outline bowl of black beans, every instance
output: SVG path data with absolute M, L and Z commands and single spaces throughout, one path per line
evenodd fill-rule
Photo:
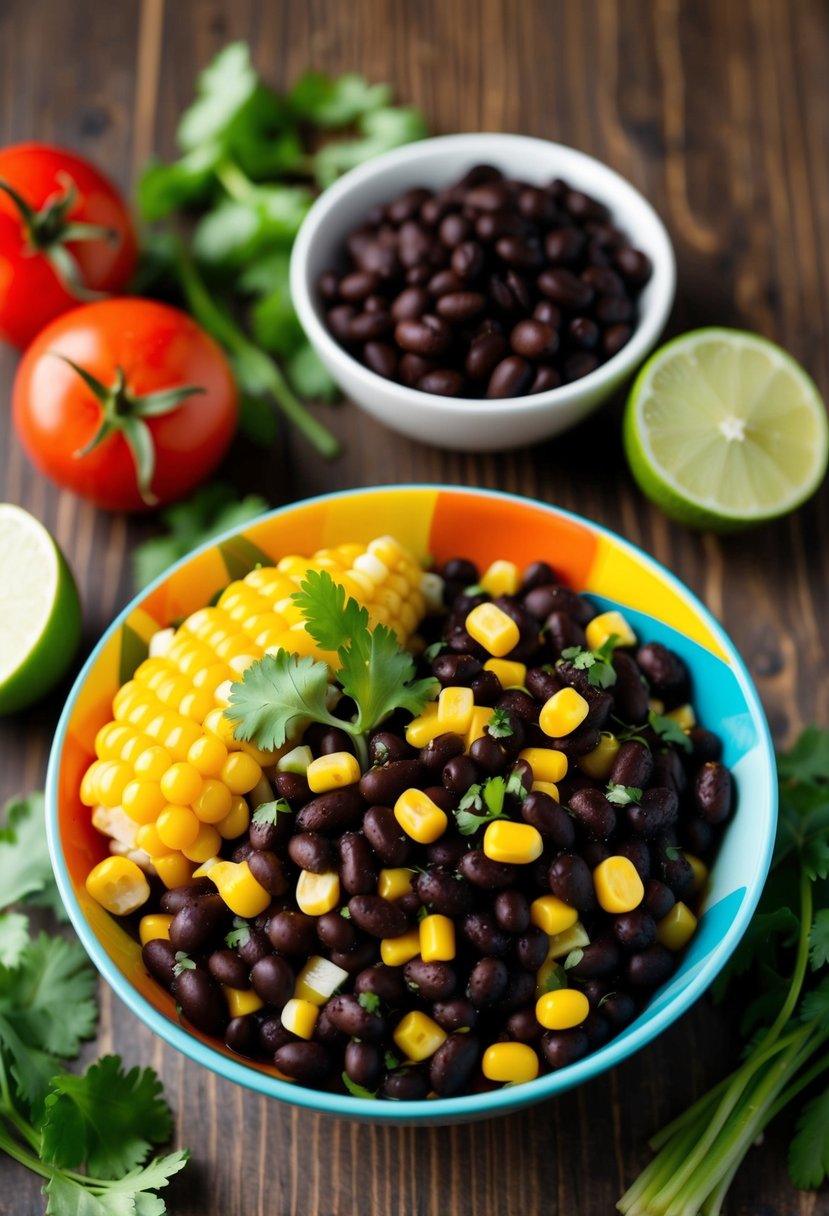
M 666 228 L 645 198 L 612 169 L 579 151 L 539 139 L 502 133 L 443 136 L 398 149 L 347 174 L 315 202 L 295 242 L 291 266 L 291 289 L 301 323 L 322 360 L 348 397 L 388 427 L 417 439 L 460 450 L 497 450 L 545 440 L 576 424 L 610 397 L 633 373 L 658 340 L 675 296 L 675 261 Z

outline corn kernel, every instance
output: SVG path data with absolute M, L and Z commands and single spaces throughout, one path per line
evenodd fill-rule
M 160 782 L 161 778 L 170 767 L 172 763 L 172 757 L 166 749 L 157 744 L 153 744 L 143 750 L 134 760 L 134 770 L 135 776 L 154 782 Z
M 170 850 L 182 850 L 193 845 L 198 837 L 200 822 L 188 806 L 168 804 L 160 813 L 156 822 L 156 828 L 160 839 Z
M 696 856 L 684 850 L 683 855 L 693 871 L 693 881 L 690 890 L 691 894 L 696 895 L 700 893 L 704 888 L 707 882 L 709 873 L 708 868 L 702 860 Z
M 204 690 L 192 688 L 182 697 L 178 707 L 179 713 L 185 717 L 197 723 L 201 723 L 213 707 L 214 702 L 210 695 Z
M 381 897 L 392 902 L 402 896 L 410 893 L 413 889 L 413 880 L 416 872 L 411 869 L 398 867 L 381 869 L 378 877 L 377 894 Z
M 153 863 L 160 879 L 168 889 L 186 885 L 193 877 L 194 866 L 180 851 L 153 858 Z
M 520 751 L 518 758 L 526 760 L 530 765 L 533 771 L 534 778 L 538 781 L 554 783 L 561 781 L 567 773 L 568 767 L 568 759 L 564 753 L 556 749 L 551 748 L 529 747 Z
M 219 780 L 210 778 L 205 780 L 197 797 L 192 803 L 192 807 L 197 817 L 204 823 L 217 823 L 223 820 L 231 812 L 233 804 L 233 796 L 225 784 Z
M 621 746 L 616 736 L 609 732 L 602 732 L 597 746 L 591 751 L 575 759 L 580 770 L 592 779 L 604 782 L 608 780 L 615 760 Z
M 242 795 L 247 793 L 254 788 L 261 776 L 261 766 L 253 758 L 241 750 L 230 755 L 223 766 L 220 774 L 221 778 L 232 794 Z
M 566 957 L 572 950 L 581 949 L 590 944 L 590 939 L 582 923 L 577 920 L 571 927 L 560 932 L 551 937 L 548 946 L 548 959 L 556 959 Z
M 535 1009 L 537 1021 L 548 1030 L 565 1030 L 581 1025 L 587 1017 L 590 1010 L 588 998 L 581 992 L 574 989 L 567 988 L 545 993 L 537 1000 Z
M 235 796 L 232 800 L 231 809 L 225 817 L 217 822 L 216 827 L 221 838 L 232 840 L 236 839 L 247 831 L 250 823 L 250 813 L 247 802 L 243 796 Z
M 342 751 L 321 756 L 311 761 L 306 770 L 306 778 L 312 792 L 319 793 L 354 784 L 360 779 L 361 773 L 360 766 L 355 756 L 349 752 Z
M 668 712 L 665 716 L 677 723 L 683 731 L 687 732 L 697 725 L 697 721 L 696 716 L 692 705 L 685 703 Z
M 143 779 L 134 779 L 125 786 L 122 796 L 121 805 L 125 813 L 136 823 L 143 824 L 154 822 L 167 803 L 158 783 Z
M 227 986 L 223 986 L 223 991 L 231 1018 L 241 1017 L 254 1012 L 263 1007 L 264 1002 L 253 989 L 237 989 Z
M 150 894 L 150 889 L 145 874 L 136 863 L 123 856 L 110 856 L 93 867 L 86 879 L 86 889 L 89 895 L 107 911 L 114 915 L 123 916 L 133 913 L 146 902 Z
M 456 951 L 454 922 L 449 917 L 438 914 L 432 914 L 423 918 L 419 925 L 420 955 L 424 962 L 441 961 L 449 961 L 455 958 Z
M 547 794 L 557 802 L 560 802 L 560 794 L 558 786 L 552 782 L 540 780 L 542 781 L 534 781 L 531 787 L 531 792 L 542 792 Z
M 512 561 L 499 559 L 492 562 L 480 578 L 480 584 L 489 595 L 493 598 L 503 595 L 515 595 L 519 589 L 521 581 L 519 569 Z
M 595 617 L 587 624 L 585 632 L 588 649 L 598 650 L 612 637 L 614 646 L 631 647 L 637 644 L 636 635 L 623 615 L 618 610 L 610 610 Z
M 485 1051 L 482 1061 L 482 1069 L 484 1076 L 493 1081 L 506 1083 L 519 1084 L 534 1080 L 539 1074 L 539 1060 L 535 1051 L 527 1044 L 519 1042 L 499 1042 L 493 1044 Z
M 123 745 L 138 732 L 131 726 L 126 723 L 115 720 L 109 722 L 97 732 L 94 745 L 95 753 L 100 760 L 116 760 L 121 758 L 121 750 Z
M 438 699 L 438 721 L 441 726 L 441 733 L 450 732 L 462 735 L 469 729 L 474 707 L 474 695 L 472 689 L 468 687 L 446 687 L 441 690 Z
M 395 967 L 402 966 L 407 962 L 419 955 L 420 951 L 420 938 L 419 929 L 416 928 L 396 938 L 382 939 L 380 945 L 381 960 L 385 965 Z
M 673 951 L 682 950 L 688 943 L 696 931 L 698 921 L 693 912 L 683 902 L 678 901 L 667 914 L 657 924 L 657 939 L 664 946 Z
M 528 864 L 538 858 L 543 850 L 543 840 L 537 829 L 529 824 L 512 822 L 507 820 L 496 819 L 488 825 L 483 838 L 483 850 L 486 856 L 494 861 L 511 864 Z
M 160 783 L 161 791 L 170 803 L 181 805 L 188 805 L 194 802 L 202 790 L 203 782 L 201 775 L 193 766 L 183 762 L 176 762 L 167 771 L 161 779 Z
M 172 851 L 160 840 L 155 823 L 148 823 L 139 827 L 136 833 L 135 842 L 137 846 L 150 856 L 154 860 L 168 854 Z
M 553 894 L 537 897 L 530 905 L 530 919 L 532 924 L 540 928 L 551 937 L 555 936 L 574 926 L 578 920 L 578 912 Z
M 437 702 L 430 702 L 425 705 L 419 716 L 414 718 L 406 727 L 406 741 L 412 746 L 419 749 L 424 747 L 434 738 L 445 731 L 438 719 L 438 707 Z
M 184 856 L 190 861 L 201 864 L 213 857 L 219 852 L 222 842 L 222 838 L 216 828 L 206 823 L 199 823 L 198 833 L 192 844 L 181 849 Z
M 119 761 L 103 761 L 97 771 L 96 779 L 97 801 L 107 807 L 114 807 L 120 805 L 123 792 L 126 786 L 132 779 L 133 773 L 129 766 Z
M 393 1037 L 398 1048 L 406 1059 L 418 1062 L 426 1059 L 433 1055 L 447 1038 L 446 1032 L 428 1016 L 420 1011 L 414 1010 L 406 1014 L 394 1028 Z
M 589 703 L 574 688 L 566 687 L 557 692 L 544 703 L 539 716 L 539 725 L 544 733 L 553 738 L 559 738 L 569 735 L 584 721 L 589 711 Z
M 485 728 L 489 724 L 494 712 L 492 708 L 485 706 L 476 706 L 473 708 L 469 728 L 465 737 L 465 750 L 468 752 L 472 744 L 479 738 L 483 737 Z
M 314 1005 L 320 1006 L 326 1002 L 348 978 L 348 972 L 327 959 L 315 955 L 309 957 L 297 976 L 293 995 Z
M 139 938 L 142 946 L 153 940 L 169 940 L 169 927 L 173 918 L 171 914 L 155 913 L 143 916 L 139 923 Z
M 124 762 L 134 766 L 138 756 L 153 745 L 152 740 L 144 734 L 139 732 L 133 735 L 122 747 L 120 757 Z
M 187 755 L 187 761 L 203 777 L 217 778 L 228 755 L 227 750 L 218 738 L 210 734 L 204 734 L 190 746 Z
M 491 658 L 484 663 L 484 670 L 490 671 L 495 674 L 504 689 L 524 686 L 527 668 L 525 664 L 517 661 Z
M 535 996 L 537 1000 L 548 992 L 568 987 L 567 973 L 561 965 L 552 957 L 548 957 L 536 973 Z
M 239 743 L 234 737 L 235 725 L 224 716 L 224 712 L 220 707 L 216 707 L 208 714 L 203 723 L 203 729 L 217 738 L 230 750 L 235 750 L 239 748 Z
M 519 627 L 511 617 L 496 605 L 490 602 L 484 602 L 473 608 L 468 614 L 465 621 L 465 627 L 468 633 L 494 657 L 501 658 L 510 652 L 518 643 L 520 639 Z
M 247 861 L 239 863 L 226 863 L 227 869 L 223 866 L 220 872 L 213 869 L 210 876 L 217 885 L 218 892 L 226 906 L 236 915 L 249 918 L 257 916 L 267 908 L 271 901 L 271 895 L 258 882 L 250 871 Z
M 409 788 L 398 797 L 394 807 L 394 816 L 405 833 L 420 844 L 430 844 L 439 838 L 446 830 L 448 822 L 445 812 L 433 802 L 425 792 L 415 788 Z
M 594 887 L 599 904 L 608 913 L 624 913 L 632 910 L 640 904 L 644 896 L 644 887 L 641 879 L 633 864 L 627 857 L 615 855 L 606 859 L 597 866 L 593 872 Z
M 202 729 L 199 724 L 177 713 L 174 722 L 171 722 L 160 740 L 170 752 L 176 761 L 185 761 L 189 749 L 196 740 L 202 736 Z
M 320 916 L 336 908 L 340 901 L 340 883 L 338 873 L 334 871 L 318 873 L 302 870 L 297 882 L 295 894 L 297 904 L 302 912 L 310 916 Z
M 281 1016 L 281 1022 L 285 1029 L 303 1039 L 308 1040 L 312 1038 L 319 1012 L 318 1007 L 305 1000 L 298 998 L 291 998 L 282 1009 Z

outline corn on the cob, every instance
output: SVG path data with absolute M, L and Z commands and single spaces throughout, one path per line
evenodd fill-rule
M 368 611 L 370 625 L 387 624 L 405 647 L 425 613 L 429 585 L 416 559 L 391 537 L 379 537 L 365 546 L 354 543 L 317 551 L 310 559 L 289 554 L 272 567 L 260 567 L 225 588 L 215 606 L 198 609 L 176 630 L 162 629 L 151 640 L 150 655 L 114 696 L 112 720 L 99 730 L 95 742 L 96 758 L 83 777 L 80 797 L 93 811 L 93 822 L 123 851 L 132 848 L 146 870 L 175 855 L 183 865 L 206 861 L 217 853 L 223 839 L 232 839 L 244 832 L 249 821 L 245 794 L 252 805 L 273 795 L 262 772 L 295 747 L 296 739 L 277 752 L 266 752 L 233 738 L 233 726 L 222 716 L 230 682 L 237 680 L 251 662 L 279 649 L 338 665 L 336 655 L 318 648 L 292 598 L 310 570 L 325 571 Z

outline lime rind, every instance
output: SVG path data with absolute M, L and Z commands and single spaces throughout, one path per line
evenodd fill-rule
M 805 501 L 823 481 L 829 459 L 829 427 L 823 402 L 813 381 L 786 352 L 764 339 L 741 331 L 711 328 L 683 335 L 659 349 L 642 369 L 629 395 L 624 422 L 624 443 L 631 469 L 641 489 L 670 516 L 693 526 L 727 531 L 783 515 Z

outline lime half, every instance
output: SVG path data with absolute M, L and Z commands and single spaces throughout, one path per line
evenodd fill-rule
M 689 332 L 663 346 L 645 363 L 630 392 L 624 419 L 624 445 L 632 473 L 644 493 L 674 519 L 695 527 L 727 532 L 788 513 L 812 495 L 823 480 L 829 457 L 829 427 L 825 408 L 815 383 L 785 351 L 762 337 L 736 330 L 710 328 Z
M 16 505 L 0 502 L 0 714 L 6 714 L 26 707 L 50 690 L 65 672 L 74 657 L 81 637 L 81 613 L 77 590 L 70 571 L 56 544 L 46 529 L 28 513 Z

